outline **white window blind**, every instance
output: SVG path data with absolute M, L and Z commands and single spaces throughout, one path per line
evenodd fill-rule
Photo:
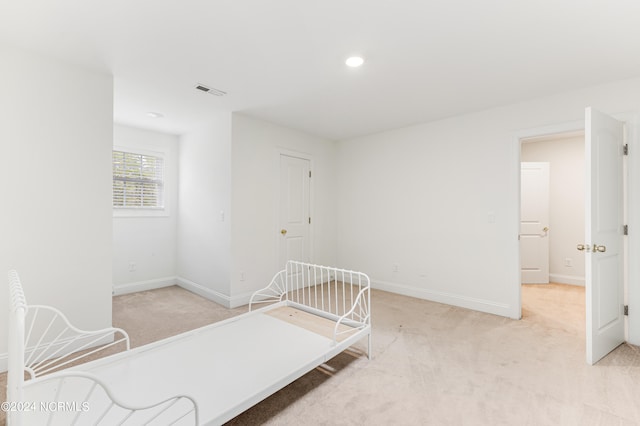
M 113 150 L 113 207 L 118 208 L 160 208 L 164 207 L 163 157 Z

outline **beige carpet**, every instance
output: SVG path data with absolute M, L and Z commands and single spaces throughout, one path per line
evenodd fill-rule
M 228 424 L 319 425 L 384 425 L 393 424 L 428 425 L 640 425 L 640 349 L 624 344 L 595 366 L 589 368 L 584 361 L 584 290 L 579 287 L 559 285 L 523 286 L 523 319 L 518 321 L 379 291 L 373 291 L 373 361 L 355 350 L 337 356 L 324 368 L 314 370 L 233 420 Z M 135 346 L 244 312 L 246 308 L 228 310 L 176 287 L 122 296 L 114 298 L 114 325 L 128 329 Z

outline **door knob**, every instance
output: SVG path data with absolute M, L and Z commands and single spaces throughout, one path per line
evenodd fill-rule
M 287 232 L 287 230 L 285 229 L 283 229 L 280 231 L 282 235 L 285 235 Z
M 579 244 L 577 246 L 577 250 L 582 251 L 590 252 L 591 251 L 594 253 L 599 252 L 604 253 L 602 252 L 606 252 L 606 247 L 607 246 L 594 244 L 592 250 L 590 246 L 591 245 Z

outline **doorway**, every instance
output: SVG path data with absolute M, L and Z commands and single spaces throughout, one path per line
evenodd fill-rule
M 521 192 L 521 219 L 531 228 L 528 235 L 521 235 L 521 292 L 522 318 L 541 324 L 552 324 L 577 337 L 585 334 L 585 255 L 575 249 L 578 244 L 585 240 L 584 206 L 585 202 L 585 148 L 584 131 L 580 130 L 521 139 L 522 185 Z M 545 215 L 545 209 L 548 216 L 547 222 L 535 224 L 535 219 Z M 547 257 L 536 260 L 535 255 Z M 521 227 L 521 232 L 527 231 L 526 227 Z M 538 265 L 544 265 L 546 260 L 546 270 Z M 541 200 L 546 194 L 547 200 Z
M 572 334 L 579 336 L 584 333 L 585 297 L 585 255 L 576 250 L 576 245 L 585 240 L 585 174 L 585 143 L 583 130 L 575 130 L 525 138 L 520 140 L 520 162 L 537 165 L 548 164 L 548 225 L 540 224 L 538 239 L 547 245 L 546 259 L 548 267 L 545 277 L 537 277 L 537 282 L 546 284 L 527 284 L 528 277 L 523 273 L 521 277 L 521 295 L 522 317 L 541 323 L 551 323 L 558 324 Z M 523 267 L 536 262 L 526 260 L 527 252 L 521 248 L 521 263 Z M 527 200 L 521 198 L 521 206 L 529 203 L 539 203 L 539 200 Z M 523 187 L 520 197 L 526 197 L 527 192 Z M 535 175 L 529 174 L 531 179 L 545 179 Z
M 576 245 L 585 241 L 585 219 L 584 215 L 585 197 L 585 158 L 584 131 L 580 130 L 521 139 L 521 162 L 533 163 L 526 171 L 527 180 L 523 178 L 521 196 L 522 215 L 529 214 L 532 218 L 527 217 L 525 225 L 535 226 L 533 218 L 541 221 L 535 230 L 530 230 L 531 238 L 521 237 L 522 275 L 522 283 L 552 283 L 585 286 L 585 256 L 576 250 Z M 533 199 L 544 195 L 545 179 L 548 180 L 548 200 Z M 545 216 L 544 202 L 548 201 L 548 222 L 536 218 Z M 540 266 L 541 271 L 535 269 L 544 261 L 548 263 L 548 270 Z M 548 164 L 548 179 L 544 173 L 543 164 Z M 535 259 L 534 256 L 546 256 L 546 259 Z M 548 251 L 541 249 L 548 247 Z
M 625 198 L 624 159 L 627 152 L 625 122 L 619 120 L 591 108 L 586 108 L 584 125 L 585 133 L 584 144 L 585 150 L 584 161 L 585 193 L 584 212 L 584 242 L 576 244 L 576 249 L 585 254 L 585 301 L 586 357 L 587 363 L 592 365 L 625 341 L 625 314 L 626 310 L 624 306 L 625 278 L 624 252 L 626 229 L 624 224 L 625 210 Z M 518 288 L 520 306 L 522 306 L 522 284 Z M 522 152 L 524 134 L 518 140 Z M 547 136 L 557 132 L 538 132 Z M 527 137 L 535 136 L 535 133 L 528 133 Z

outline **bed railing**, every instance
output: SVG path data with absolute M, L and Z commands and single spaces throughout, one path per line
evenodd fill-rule
M 341 335 L 370 326 L 370 279 L 365 273 L 295 261 L 288 261 L 284 270 L 277 273 L 268 286 L 254 293 L 250 300 L 249 311 L 258 305 L 284 301 L 304 306 L 319 315 L 330 318 L 336 321 L 336 325 L 334 329 L 334 344 Z
M 44 402 L 24 402 L 21 407 L 26 411 L 23 424 L 99 425 L 199 425 L 198 407 L 194 399 L 186 395 L 177 395 L 149 405 L 133 405 L 120 401 L 99 378 L 87 373 L 79 372 L 59 372 L 40 379 L 38 385 L 39 395 L 45 398 Z
M 12 316 L 15 322 L 23 324 L 22 349 L 24 356 L 23 370 L 33 378 L 61 369 L 90 356 L 106 350 L 118 344 L 123 343 L 127 351 L 131 348 L 128 334 L 123 329 L 111 327 L 93 331 L 82 330 L 72 325 L 63 313 L 52 307 L 40 305 L 27 305 L 22 286 L 17 271 L 9 271 L 9 277 L 12 299 Z
M 189 418 L 189 413 L 193 412 L 196 420 L 193 424 L 197 424 L 197 408 L 194 401 L 186 396 L 178 396 L 145 407 L 136 407 L 116 401 L 103 383 L 90 375 L 76 372 L 72 373 L 56 372 L 61 369 L 120 344 L 124 345 L 127 351 L 131 348 L 128 334 L 122 329 L 111 327 L 95 331 L 85 331 L 72 326 L 64 314 L 52 307 L 27 304 L 19 276 L 15 269 L 8 273 L 10 288 L 10 317 L 7 392 L 7 401 L 19 407 L 24 406 L 25 372 L 31 380 L 52 372 L 52 375 L 40 380 L 53 381 L 59 388 L 65 380 L 94 380 L 94 386 L 103 390 L 109 401 L 104 408 L 105 419 L 111 419 L 116 415 L 125 411 L 131 419 L 139 419 L 143 415 L 138 411 L 153 412 L 162 417 L 158 424 L 174 424 L 166 420 L 173 417 L 173 410 L 163 409 L 175 404 L 183 405 L 185 399 L 189 400 L 193 409 L 184 413 Z M 34 424 L 22 421 L 24 412 L 10 409 L 7 413 L 8 422 L 11 426 Z M 51 404 L 63 401 L 58 393 L 48 400 Z M 120 424 L 108 421 L 91 424 Z M 123 424 L 147 424 L 136 421 Z M 65 424 L 56 420 L 54 424 Z M 86 423 L 83 419 L 80 424 Z M 95 412 L 93 405 L 91 410 Z

